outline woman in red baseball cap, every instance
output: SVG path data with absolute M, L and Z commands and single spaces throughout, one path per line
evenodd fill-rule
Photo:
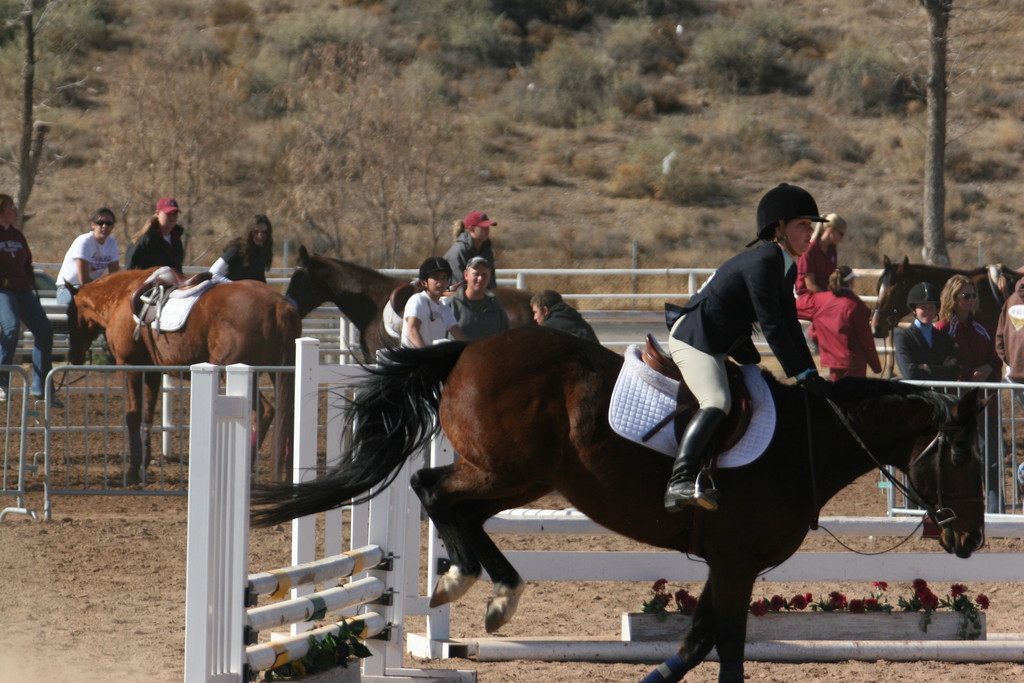
M 184 229 L 177 223 L 180 212 L 179 205 L 174 198 L 167 197 L 158 201 L 154 215 L 150 217 L 141 230 L 133 236 L 133 240 L 126 253 L 126 269 L 145 269 L 156 266 L 168 266 L 180 272 L 182 271 L 184 256 L 184 248 L 181 236 Z
M 489 234 L 490 228 L 497 225 L 496 221 L 491 220 L 485 212 L 476 211 L 468 214 L 464 219 L 453 224 L 453 234 L 454 242 L 445 255 L 445 259 L 456 273 L 462 273 L 471 259 L 475 257 L 482 257 L 490 264 L 491 274 L 488 284 L 488 289 L 496 288 L 495 261 Z

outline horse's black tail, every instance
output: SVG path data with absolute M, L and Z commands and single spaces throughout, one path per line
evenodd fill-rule
M 387 352 L 385 361 L 369 370 L 370 376 L 361 382 L 347 410 L 346 422 L 352 429 L 351 447 L 338 466 L 322 478 L 298 484 L 280 483 L 254 489 L 251 521 L 254 526 L 268 526 L 318 512 L 368 500 L 390 485 L 406 460 L 419 452 L 439 430 L 437 414 L 441 388 L 467 345 L 462 342 L 447 342 L 422 349 L 398 348 Z

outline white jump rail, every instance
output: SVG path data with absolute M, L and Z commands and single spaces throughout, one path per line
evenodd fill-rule
M 902 553 L 879 557 L 863 557 L 845 552 L 831 553 L 799 553 L 763 577 L 769 581 L 872 581 L 883 575 L 889 581 L 909 581 L 917 577 L 932 581 L 1018 581 L 1024 553 L 976 553 L 968 562 L 942 553 Z M 418 562 L 402 562 L 403 577 L 394 578 L 405 614 L 427 614 L 427 634 L 407 634 L 407 652 L 420 657 L 474 656 L 480 659 L 517 659 L 662 661 L 664 650 L 651 650 L 640 659 L 629 659 L 626 650 L 638 651 L 651 646 L 610 641 L 565 641 L 544 636 L 531 639 L 475 639 L 451 641 L 446 612 L 426 609 L 427 596 L 418 595 L 419 573 Z M 511 552 L 506 554 L 526 580 L 556 580 L 651 581 L 661 578 L 677 581 L 704 581 L 707 567 L 700 561 L 688 560 L 677 552 Z M 416 558 L 420 544 L 419 506 L 406 487 L 396 483 L 387 490 L 394 493 L 385 521 L 372 508 L 352 510 L 352 545 L 366 543 L 367 531 L 381 525 L 389 529 L 390 548 Z M 352 380 L 342 368 L 318 364 L 316 340 L 300 340 L 296 374 L 296 431 L 318 421 L 301 412 L 300 397 L 308 399 L 324 387 Z M 558 527 L 557 533 L 569 533 L 568 525 L 580 525 L 571 533 L 595 533 L 593 524 L 574 511 L 512 512 L 491 520 L 487 527 L 495 533 L 503 529 L 525 534 L 525 525 L 547 533 Z M 822 518 L 821 523 L 837 534 L 891 535 L 905 532 L 917 519 Z M 959 662 L 955 657 L 998 658 L 1005 652 L 1024 652 L 1024 644 L 1008 637 L 998 643 L 977 644 L 969 656 L 961 645 L 947 649 L 949 656 L 929 652 L 925 656 Z M 431 526 L 428 539 L 427 586 L 433 586 L 444 551 Z M 798 651 L 790 644 L 781 644 L 777 655 L 753 647 L 750 658 L 782 661 L 792 651 L 813 652 L 817 647 L 811 644 Z M 1000 526 L 1008 537 L 1022 531 L 1019 516 L 989 516 L 990 530 Z M 434 466 L 452 462 L 453 455 L 447 441 L 440 437 L 432 446 L 430 458 Z M 308 528 L 296 527 L 296 548 L 312 542 Z M 395 482 L 406 482 L 414 463 L 407 463 Z M 329 438 L 329 452 L 336 440 Z M 845 652 L 843 659 L 857 658 Z M 328 413 L 328 427 L 334 421 Z M 822 658 L 832 656 L 819 651 Z
M 306 653 L 310 637 L 321 638 L 351 621 L 365 637 L 386 632 L 386 639 L 365 641 L 373 656 L 361 660 L 361 680 L 366 682 L 442 680 L 475 681 L 475 672 L 408 669 L 403 666 L 404 600 L 382 599 L 385 592 L 396 592 L 392 577 L 405 578 L 401 556 L 393 553 L 386 567 L 380 564 L 381 549 L 388 540 L 404 538 L 404 527 L 394 525 L 409 516 L 393 512 L 408 507 L 405 500 L 397 500 L 387 492 L 369 502 L 360 516 L 369 522 L 359 535 L 365 546 L 346 554 L 349 558 L 333 557 L 271 572 L 248 575 L 249 426 L 253 368 L 238 365 L 227 368 L 226 394 L 219 395 L 219 368 L 208 364 L 192 366 L 192 419 L 186 607 L 185 683 L 242 683 L 251 671 L 276 666 Z M 332 613 L 374 600 L 374 611 L 245 649 L 246 626 L 250 632 L 286 624 L 295 619 L 320 619 Z M 356 572 L 348 586 L 300 596 L 294 594 L 328 573 L 347 567 Z M 281 603 L 245 610 L 246 592 L 251 583 L 255 593 L 292 593 L 292 599 Z M 307 530 L 311 525 L 300 523 L 298 529 Z M 309 447 L 307 441 L 295 447 Z

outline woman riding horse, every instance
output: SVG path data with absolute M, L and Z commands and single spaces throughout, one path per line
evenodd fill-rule
M 713 511 L 718 508 L 718 492 L 713 488 L 703 488 L 698 481 L 716 431 L 730 410 L 731 398 L 726 371 L 727 355 L 742 363 L 757 363 L 761 359 L 751 340 L 753 324 L 757 322 L 787 376 L 796 377 L 803 386 L 819 395 L 827 395 L 829 383 L 817 373 L 812 355 L 808 349 L 797 316 L 793 292 L 797 269 L 795 261 L 808 249 L 813 222 L 824 222 L 812 196 L 803 188 L 783 183 L 763 195 L 757 210 L 757 239 L 764 244 L 726 260 L 682 310 L 671 326 L 669 348 L 685 382 L 699 402 L 699 409 L 685 428 L 664 499 L 665 508 L 672 512 L 694 504 Z

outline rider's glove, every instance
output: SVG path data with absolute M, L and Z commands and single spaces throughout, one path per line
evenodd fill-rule
M 827 399 L 831 397 L 832 389 L 832 383 L 822 377 L 816 372 L 812 372 L 808 373 L 798 380 L 798 385 L 811 394 L 819 398 Z

